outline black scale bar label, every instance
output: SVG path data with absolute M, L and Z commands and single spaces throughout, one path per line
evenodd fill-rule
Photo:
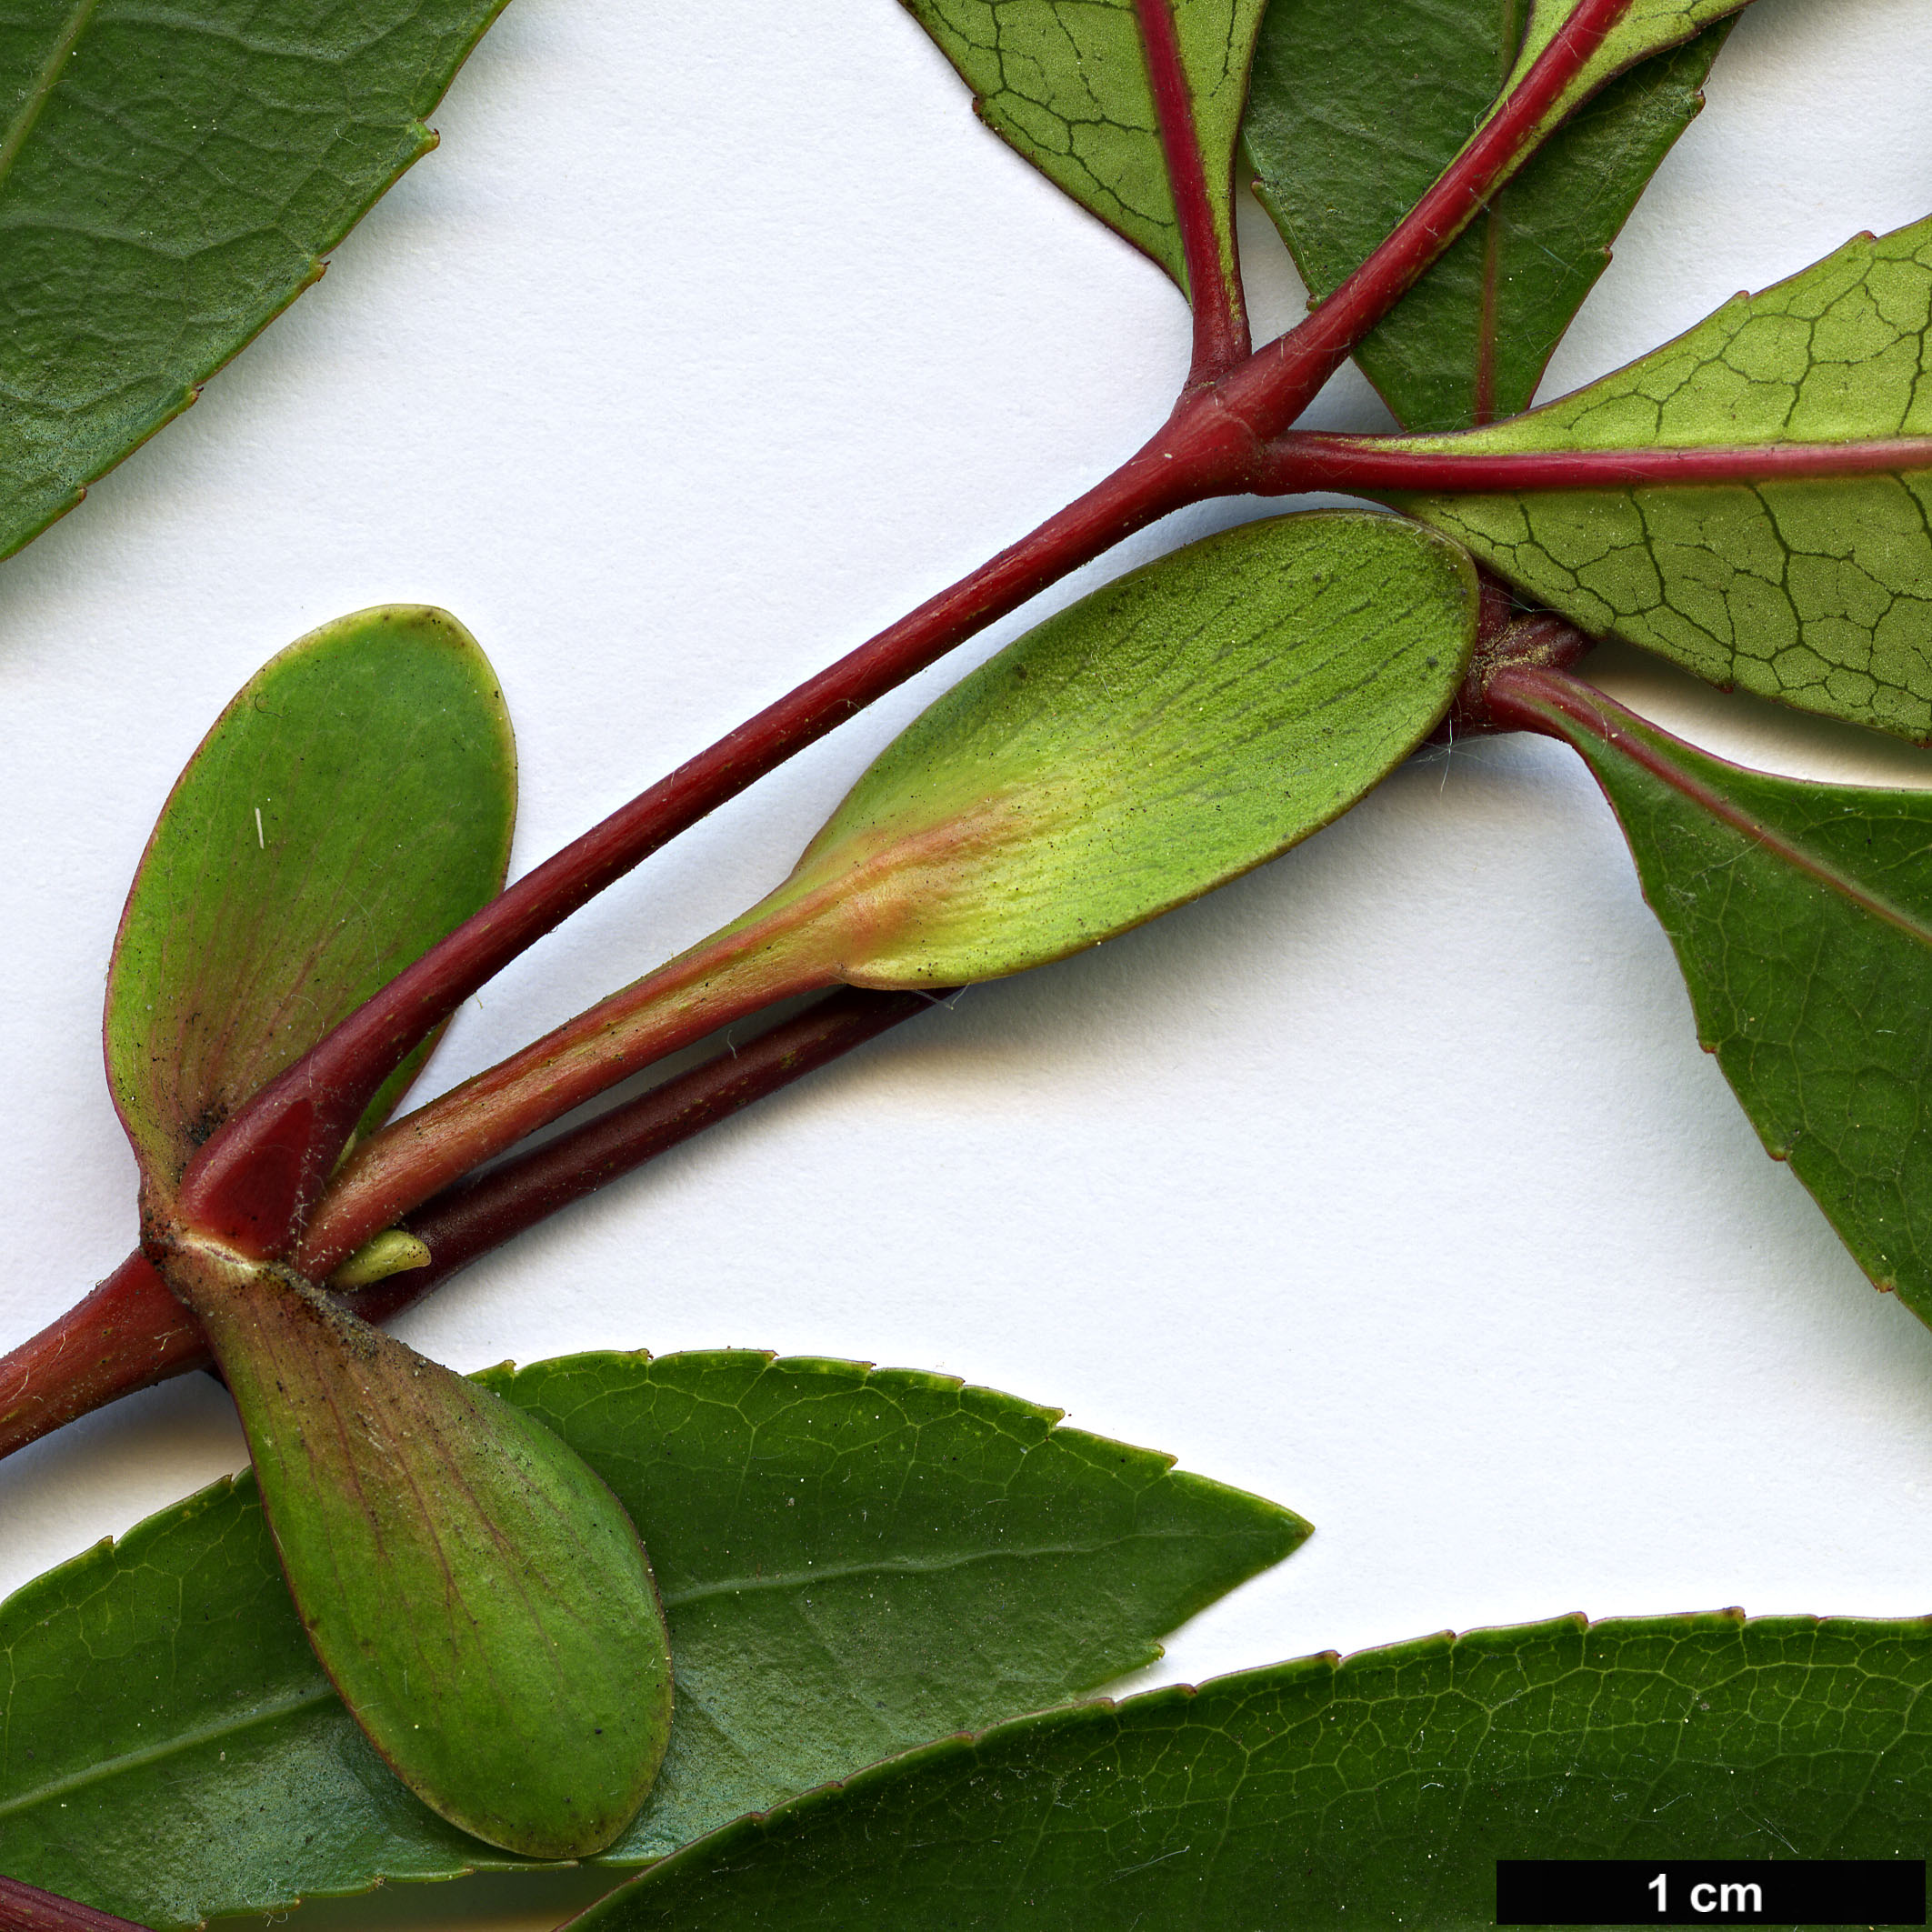
M 1609 1927 L 1725 1925 L 1866 1927 L 1924 1927 L 1927 1923 L 1927 1866 L 1924 1860 L 1498 1860 L 1497 1925 Z

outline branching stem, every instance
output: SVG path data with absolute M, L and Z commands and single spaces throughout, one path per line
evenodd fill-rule
M 370 1322 L 386 1322 L 476 1259 L 536 1224 L 933 1006 L 946 994 L 880 994 L 848 988 L 534 1150 L 445 1190 L 408 1218 L 409 1230 L 431 1250 L 429 1266 L 395 1275 L 347 1298 L 345 1304 Z M 137 1251 L 81 1302 L 8 1356 L 0 1369 L 0 1456 L 7 1455 L 85 1413 L 166 1379 L 211 1366 L 212 1357 L 198 1323 L 173 1296 L 145 1256 Z
M 1308 320 L 1210 386 L 1185 394 L 1164 428 L 1126 465 L 1038 529 L 735 730 L 526 876 L 405 972 L 240 1110 L 199 1153 L 182 1182 L 178 1217 L 249 1254 L 279 1254 L 305 1221 L 368 1099 L 418 1041 L 537 938 L 684 829 L 955 646 L 1137 530 L 1193 502 L 1259 486 L 1264 444 L 1287 427 L 1359 340 L 1452 242 L 1494 189 L 1532 151 L 1554 106 L 1632 0 L 1585 0 L 1520 85 L 1403 223 Z
M 195 1158 L 173 1208 L 179 1223 L 258 1257 L 285 1255 L 315 1210 L 350 1134 L 378 1086 L 420 1041 L 534 942 L 674 836 L 850 716 L 1056 581 L 1172 511 L 1216 496 L 1271 488 L 1268 444 L 1286 430 L 1353 348 L 1436 259 L 1545 135 L 1557 105 L 1632 0 L 1584 0 L 1521 84 L 1396 230 L 1296 330 L 1198 386 L 1195 378 L 1246 349 L 1246 330 L 1216 238 L 1212 275 L 1204 256 L 1213 224 L 1198 154 L 1176 175 L 1176 205 L 1198 300 L 1219 287 L 1226 313 L 1196 323 L 1195 374 L 1162 431 L 1109 477 L 1018 542 L 717 742 L 535 870 L 398 976 L 238 1112 Z M 82 1396 L 76 1407 L 56 1388 L 74 1359 L 54 1327 L 0 1364 L 0 1396 L 12 1389 L 8 1406 L 65 1418 L 96 1404 Z M 121 1355 L 157 1362 L 180 1343 L 178 1312 L 137 1334 L 144 1265 L 132 1258 L 81 1309 L 109 1300 Z M 1186 128 L 1168 97 L 1181 74 L 1171 15 L 1152 0 L 1136 0 L 1170 52 L 1149 56 L 1169 152 Z

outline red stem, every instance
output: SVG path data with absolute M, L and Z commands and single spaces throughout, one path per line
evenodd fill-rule
M 1542 120 L 1630 1 L 1586 0 L 1514 95 L 1404 223 L 1307 321 L 1212 387 L 1186 394 L 1165 428 L 1121 469 L 1025 538 L 699 755 L 526 877 L 399 976 L 245 1107 L 198 1154 L 176 1205 L 184 1219 L 258 1255 L 280 1252 L 305 1218 L 376 1087 L 424 1036 L 537 938 L 672 837 L 782 762 L 980 629 L 1160 516 L 1206 496 L 1260 486 L 1264 444 L 1285 430 L 1359 340 L 1442 252 L 1533 143 Z M 154 1299 L 159 1279 L 135 1256 L 75 1309 L 0 1365 L 23 1381 L 0 1419 L 0 1453 L 115 1394 L 177 1371 L 185 1337 L 177 1305 Z
M 1212 383 L 1250 356 L 1252 347 L 1236 263 L 1225 260 L 1170 0 L 1135 0 L 1156 113 L 1183 246 L 1193 319 L 1193 346 L 1187 392 Z M 1231 192 L 1232 175 L 1222 186 Z
M 174 1296 L 144 1255 L 136 1250 L 85 1296 L 45 1328 L 0 1359 L 0 1456 L 5 1456 L 89 1411 L 210 1361 L 199 1323 Z
M 1408 440 L 1289 432 L 1270 443 L 1262 473 L 1269 494 L 1332 489 L 1374 495 L 1462 494 L 1736 485 L 1932 470 L 1932 437 L 1904 437 L 1857 443 L 1782 444 L 1697 448 L 1650 448 L 1501 453 L 1457 450 L 1458 437 L 1434 439 L 1419 449 Z
M 505 1060 L 382 1129 L 354 1152 L 329 1185 L 290 1257 L 298 1272 L 321 1281 L 372 1237 L 435 1194 L 537 1130 L 664 1057 L 779 1000 L 836 984 L 837 969 L 825 962 L 814 916 L 825 909 L 823 891 L 739 923 L 593 1006 Z
M 1298 327 L 1256 353 L 1221 386 L 1222 400 L 1264 441 L 1277 437 L 1299 416 L 1355 347 L 1450 245 L 1532 150 L 1538 130 L 1579 73 L 1627 11 L 1632 0 L 1582 0 L 1517 88 L 1389 236 Z
M 1231 450 L 1227 425 L 1200 410 L 1183 410 L 1143 452 L 1031 535 L 740 726 L 520 880 L 404 972 L 239 1111 L 198 1154 L 185 1176 L 177 1205 L 180 1218 L 254 1255 L 281 1250 L 310 1208 L 374 1091 L 425 1034 L 545 933 L 690 825 L 956 646 L 1145 526 L 1209 492 L 1253 451 L 1244 440 Z
M 432 1262 L 344 1297 L 345 1305 L 370 1321 L 385 1322 L 484 1254 L 549 1216 L 922 1011 L 945 996 L 845 989 L 732 1051 L 721 1054 L 582 1126 L 439 1195 L 409 1217 L 409 1230 L 430 1247 Z M 0 1457 L 112 1400 L 213 1363 L 199 1325 L 138 1251 L 72 1310 L 0 1362 Z
M 245 1106 L 199 1153 L 185 1176 L 177 1206 L 183 1220 L 255 1255 L 279 1253 L 307 1214 L 374 1092 L 421 1038 L 543 934 L 692 823 L 969 636 L 1159 516 L 1206 496 L 1253 487 L 1261 443 L 1286 429 L 1359 339 L 1436 259 L 1528 148 L 1540 125 L 1631 0 L 1585 0 L 1508 100 L 1397 229 L 1309 320 L 1212 387 L 1185 397 L 1159 435 L 1111 476 L 1022 540 L 679 768 L 510 889 L 414 965 Z
M 939 1003 L 955 989 L 942 988 L 926 993 L 883 993 L 846 987 L 756 1038 L 538 1147 L 442 1192 L 408 1217 L 407 1227 L 432 1250 L 430 1266 L 392 1277 L 355 1295 L 351 1305 L 368 1320 L 385 1320 L 482 1255 L 698 1133 Z
M 0 1932 L 144 1932 L 133 1923 L 14 1879 L 0 1876 Z

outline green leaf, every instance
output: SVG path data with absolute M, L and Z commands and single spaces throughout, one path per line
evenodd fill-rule
M 1467 554 L 1410 522 L 1356 513 L 1309 513 L 1253 523 L 1182 549 L 1094 593 L 991 659 L 915 721 L 863 776 L 777 889 L 730 924 L 526 1050 L 498 1078 L 458 1088 L 368 1141 L 340 1168 L 304 1236 L 319 1266 L 360 1246 L 446 1182 L 633 1072 L 772 1002 L 840 983 L 876 988 L 947 986 L 1017 973 L 1098 944 L 1237 877 L 1335 819 L 1412 752 L 1446 710 L 1472 652 L 1480 596 Z
M 1713 23 L 1740 12 L 1749 0 L 1632 0 L 1628 9 L 1561 95 L 1540 126 L 1549 130 L 1613 77 L 1660 51 L 1681 45 Z M 1513 91 L 1580 5 L 1583 0 L 1530 0 L 1528 23 L 1516 66 L 1500 93 Z
M 0 438 L 0 556 L 10 554 L 80 501 L 85 487 L 193 402 L 198 387 L 322 273 L 322 258 L 436 137 L 422 123 L 505 0 L 260 0 L 245 7 L 207 0 L 156 10 L 118 0 L 47 0 L 10 10 L 0 38 L 0 389 L 8 400 Z
M 1587 1624 L 1582 1617 L 1456 1637 L 1442 1636 L 1339 1660 L 1331 1655 L 1014 1723 L 977 1739 L 950 1739 L 726 1831 L 650 1870 L 573 1923 L 584 1932 L 922 1929 L 933 1926 L 1159 1932 L 1271 1927 L 1476 1932 L 1496 1924 L 1496 1860 L 1507 1857 L 1923 1857 L 1932 1737 L 1932 1634 L 1924 1624 L 1718 1615 Z
M 235 1108 L 405 966 L 498 892 L 507 866 L 516 806 L 515 749 L 496 676 L 474 640 L 448 614 L 421 606 L 385 606 L 342 618 L 291 645 L 244 686 L 196 751 L 165 806 L 129 894 L 109 973 L 105 1031 L 109 1085 L 150 1186 L 170 1196 L 191 1154 Z M 426 1043 L 381 1090 L 363 1126 L 386 1118 L 434 1043 Z
M 1248 524 L 1176 552 L 1093 594 L 992 658 L 919 717 L 864 775 L 776 895 L 740 924 L 751 927 L 775 909 L 827 901 L 832 909 L 813 944 L 836 956 L 838 978 L 866 986 L 953 985 L 1018 972 L 1101 942 L 1254 868 L 1337 817 L 1414 750 L 1449 705 L 1472 648 L 1479 594 L 1467 556 L 1408 523 L 1359 513 L 1307 513 Z
M 1777 453 L 1932 435 L 1932 366 L 1927 326 L 1932 312 L 1932 219 L 1877 240 L 1865 236 L 1757 297 L 1737 296 L 1684 336 L 1613 375 L 1517 420 L 1455 437 L 1391 439 L 1392 449 L 1435 455 L 1674 451 L 1742 449 L 1767 453 L 1762 480 L 1441 495 L 1387 494 L 1386 498 L 1453 536 L 1497 573 L 1595 636 L 1615 635 L 1664 656 L 1707 679 L 1917 739 L 1932 738 L 1932 444 L 1920 468 L 1833 476 L 1777 474 Z
M 1181 235 L 1157 124 L 1135 0 L 903 0 L 975 94 L 976 109 L 986 124 L 1076 200 L 1158 263 L 1191 298 Z M 1226 281 L 1239 297 L 1233 237 L 1233 162 L 1255 38 L 1266 0 L 1146 0 L 1146 4 L 1171 4 Z
M 296 1612 L 331 1682 L 385 1761 L 437 1814 L 487 1842 L 537 1858 L 577 1857 L 606 1848 L 638 1810 L 664 1757 L 672 1714 L 670 1646 L 646 1555 L 624 1507 L 582 1457 L 534 1416 L 382 1334 L 289 1272 L 191 1245 L 163 1261 L 163 1275 L 199 1318 L 243 1420 L 260 1493 Z
M 1552 352 L 1609 259 L 1609 245 L 1663 158 L 1704 104 L 1698 90 L 1732 24 L 1727 20 L 1616 81 L 1557 130 L 1383 323 L 1356 349 L 1356 359 L 1405 426 L 1429 433 L 1467 428 L 1528 407 Z M 1243 137 L 1261 199 L 1284 237 L 1313 296 L 1325 298 L 1364 261 L 1450 164 L 1499 92 L 1523 35 L 1524 0 L 1274 0 L 1258 39 Z
M 488 1374 L 483 1383 L 561 1435 L 610 1483 L 648 1540 L 670 1627 L 678 1691 L 669 1753 L 643 1813 L 606 1860 L 638 1864 L 760 1807 L 926 1739 L 1057 1701 L 1148 1663 L 1160 1634 L 1297 1547 L 1307 1527 L 1287 1512 L 1171 1468 L 1167 1458 L 1056 1426 L 1056 1412 L 931 1376 L 736 1352 L 669 1356 L 591 1356 Z M 366 1888 L 379 1878 L 432 1878 L 520 1862 L 465 1837 L 421 1806 L 389 1774 L 330 1692 L 289 1604 L 248 1476 L 205 1491 L 29 1584 L 0 1607 L 0 1870 L 159 1927 Z
M 1545 678 L 1522 703 L 1577 748 L 1606 791 L 1631 845 L 1648 902 L 1669 935 L 1691 994 L 1701 1044 L 1713 1053 L 1772 1156 L 1788 1161 L 1871 1279 L 1932 1322 L 1932 1136 L 1923 1104 L 1932 1042 L 1932 792 L 1807 784 L 1741 768 L 1690 746 L 1575 680 Z

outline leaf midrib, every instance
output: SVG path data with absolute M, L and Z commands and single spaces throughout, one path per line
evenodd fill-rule
M 1731 800 L 1696 774 L 1692 766 L 1672 757 L 1665 748 L 1627 729 L 1611 737 L 1622 739 L 1621 747 L 1654 777 L 1709 814 L 1748 845 L 1807 876 L 1880 922 L 1887 924 L 1921 946 L 1932 946 L 1932 931 L 1922 918 L 1893 902 L 1847 871 L 1834 857 L 1805 842 L 1804 835 L 1773 826 Z
M 946 1557 L 914 1557 L 812 1567 L 806 1569 L 721 1579 L 683 1591 L 663 1590 L 661 1599 L 667 1608 L 716 1597 L 795 1587 L 871 1575 L 936 1575 L 991 1562 L 1035 1560 L 1053 1557 L 1087 1557 L 1137 1542 L 1202 1542 L 1199 1533 L 1136 1530 L 1127 1534 L 1087 1543 L 1053 1544 L 965 1551 Z
M 100 0 L 76 0 L 66 25 L 44 64 L 33 87 L 0 138 L 0 195 L 4 194 L 17 157 L 39 120 L 67 64 L 97 6 Z
M 193 1731 L 176 1732 L 149 1747 L 119 1754 L 77 1772 L 0 1803 L 0 1818 L 10 1817 L 67 1794 L 210 1742 L 231 1737 L 335 1699 L 335 1694 L 325 1679 L 312 1688 L 254 1707 L 245 1717 L 222 1719 Z
M 1130 1535 L 1083 1544 L 1054 1544 L 960 1553 L 953 1557 L 846 1564 L 759 1577 L 726 1578 L 685 1590 L 663 1593 L 666 1607 L 702 1602 L 712 1597 L 794 1588 L 869 1575 L 938 1574 L 991 1561 L 1036 1559 L 1043 1557 L 1091 1555 L 1136 1541 L 1189 1541 L 1185 1531 L 1137 1531 Z M 222 1719 L 192 1730 L 178 1731 L 151 1746 L 121 1754 L 0 1803 L 0 1820 L 215 1741 L 243 1736 L 254 1729 L 338 1700 L 334 1687 L 324 1679 L 309 1689 L 253 1707 L 245 1717 Z

